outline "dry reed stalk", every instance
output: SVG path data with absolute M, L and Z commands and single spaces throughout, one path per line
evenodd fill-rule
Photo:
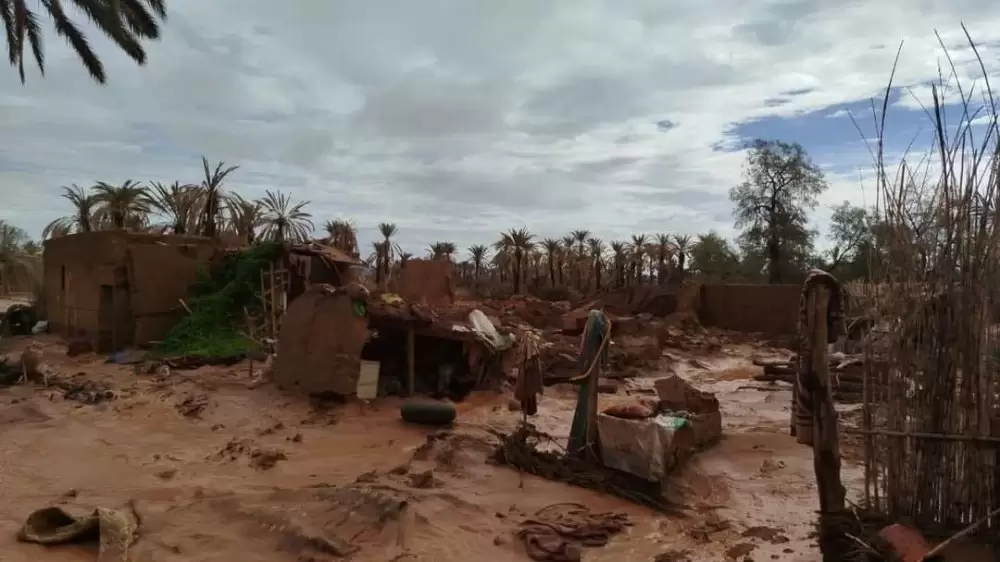
M 880 361 L 866 360 L 861 431 L 865 436 L 865 500 L 870 506 L 896 520 L 905 516 L 919 525 L 949 528 L 964 528 L 1000 507 L 1000 406 L 996 342 L 990 335 L 1000 301 L 1000 235 L 998 109 L 981 59 L 982 86 L 968 89 L 955 77 L 959 75 L 940 37 L 952 75 L 933 87 L 931 105 L 925 109 L 933 127 L 932 151 L 915 163 L 908 152 L 894 171 L 885 163 L 886 119 L 895 66 L 879 112 L 873 106 L 878 142 L 872 153 L 877 178 L 878 244 L 870 258 L 874 278 L 851 286 L 852 294 L 862 295 L 867 309 L 896 324 Z M 960 114 L 956 123 L 947 122 L 953 115 L 941 92 L 950 89 L 958 93 Z M 979 106 L 971 102 L 980 91 L 987 101 Z M 966 30 L 969 45 L 978 58 L 978 50 Z M 887 373 L 880 373 L 880 364 L 889 365 Z M 975 124 L 986 121 L 985 132 Z

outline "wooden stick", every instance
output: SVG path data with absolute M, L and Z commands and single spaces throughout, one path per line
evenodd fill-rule
M 823 513 L 836 513 L 844 510 L 846 493 L 840 477 L 841 465 L 837 420 L 829 374 L 828 347 L 828 318 L 831 295 L 829 289 L 821 284 L 815 287 L 809 297 L 811 323 L 810 332 L 812 347 L 811 367 L 819 387 L 812 392 L 814 437 L 813 442 L 814 464 L 820 501 L 820 508 Z
M 192 314 L 192 312 L 190 308 L 186 303 L 183 298 L 178 298 L 179 302 L 182 307 L 186 310 L 188 314 Z
M 999 514 L 1000 514 L 1000 507 L 992 511 L 985 517 L 975 522 L 946 540 L 936 546 L 927 553 L 922 559 L 926 561 L 941 553 L 949 544 L 970 534 L 980 526 Z
M 980 436 L 956 434 L 945 434 L 922 432 L 913 432 L 877 429 L 870 429 L 846 427 L 843 428 L 844 433 L 849 434 L 881 436 L 934 440 L 957 442 L 986 443 L 1000 444 L 1000 437 Z

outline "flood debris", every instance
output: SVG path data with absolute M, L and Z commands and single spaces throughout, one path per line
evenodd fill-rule
M 501 441 L 494 451 L 492 457 L 495 462 L 551 480 L 563 482 L 613 495 L 651 508 L 664 513 L 680 514 L 679 508 L 667 501 L 661 494 L 659 487 L 629 474 L 609 469 L 581 459 L 550 450 L 545 450 L 545 446 L 554 446 L 552 437 L 529 424 L 522 424 L 510 435 L 492 431 Z
M 583 547 L 603 547 L 616 535 L 625 531 L 631 524 L 626 513 L 593 513 L 586 506 L 576 503 L 562 503 L 548 506 L 539 510 L 531 518 L 521 522 L 516 535 L 523 543 L 527 554 L 532 560 L 544 562 L 577 562 L 581 560 Z

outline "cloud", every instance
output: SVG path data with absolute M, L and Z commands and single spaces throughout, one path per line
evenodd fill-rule
M 787 0 L 652 3 L 632 1 L 474 3 L 457 0 L 275 3 L 262 0 L 173 0 L 162 41 L 150 47 L 148 66 L 138 69 L 95 32 L 90 34 L 109 67 L 109 86 L 95 86 L 60 39 L 48 34 L 46 78 L 31 75 L 23 88 L 11 70 L 0 74 L 0 111 L 6 131 L 0 141 L 0 218 L 15 221 L 37 236 L 46 222 L 68 211 L 57 196 L 62 185 L 131 179 L 193 181 L 200 175 L 200 155 L 240 166 L 228 185 L 252 197 L 277 188 L 308 201 L 316 221 L 349 216 L 360 226 L 363 243 L 374 238 L 377 222 L 396 221 L 403 246 L 414 252 L 437 240 L 454 240 L 460 247 L 492 241 L 502 229 L 525 226 L 544 237 L 574 228 L 585 228 L 610 241 L 635 231 L 696 233 L 712 229 L 732 235 L 728 189 L 739 181 L 743 160 L 741 126 L 764 122 L 760 135 L 783 130 L 774 123 L 800 121 L 818 113 L 853 127 L 840 111 L 884 91 L 899 41 L 906 40 L 895 82 L 920 94 L 937 75 L 941 51 L 932 30 L 938 28 L 964 78 L 981 75 L 958 24 L 967 21 L 992 74 L 999 64 L 1000 6 L 984 0 L 944 3 L 914 0 L 903 13 L 891 3 L 864 0 L 841 3 Z M 860 137 L 826 144 L 808 129 L 795 133 L 830 174 L 832 186 L 816 219 L 822 228 L 830 204 L 865 199 L 858 180 L 871 163 Z M 905 95 L 893 103 L 909 125 L 921 112 Z

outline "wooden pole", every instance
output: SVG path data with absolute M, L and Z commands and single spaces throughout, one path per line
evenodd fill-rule
M 845 491 L 840 477 L 841 461 L 837 420 L 829 374 L 828 347 L 828 312 L 831 294 L 829 288 L 821 284 L 811 290 L 809 297 L 809 325 L 812 351 L 811 368 L 816 383 L 812 392 L 814 437 L 813 441 L 814 463 L 820 502 L 821 513 L 835 513 L 845 510 Z
M 415 331 L 413 327 L 410 327 L 407 332 L 407 388 L 409 397 L 415 395 L 415 372 L 416 368 L 415 357 Z

